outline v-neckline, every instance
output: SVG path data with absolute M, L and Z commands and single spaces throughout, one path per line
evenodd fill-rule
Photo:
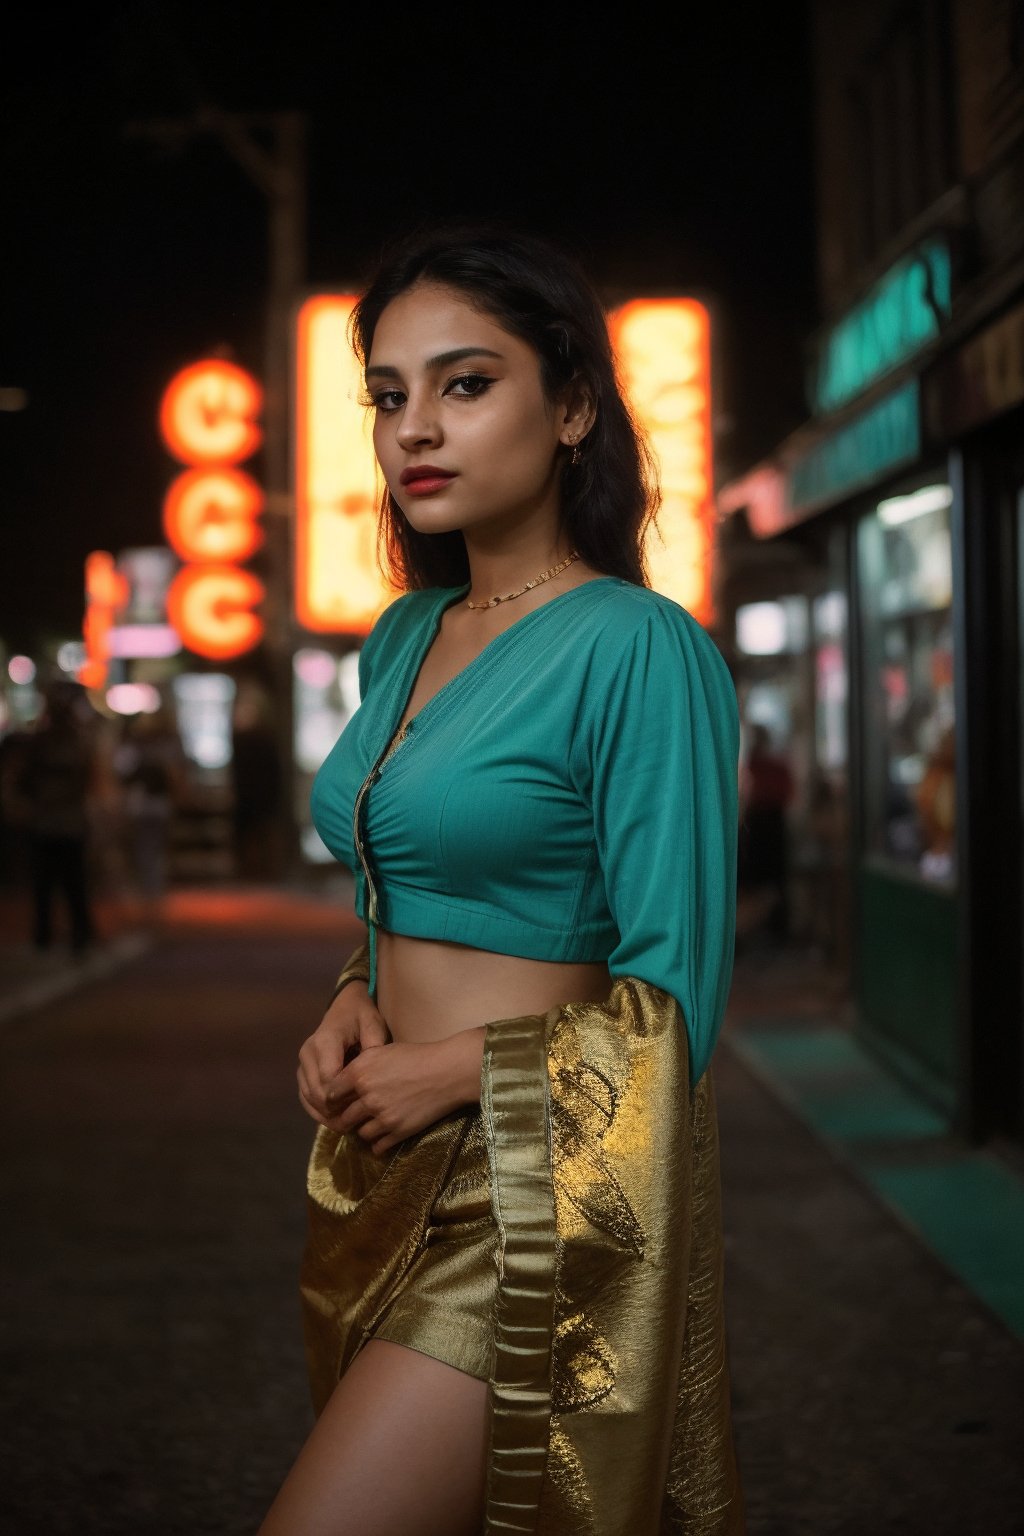
M 620 577 L 605 575 L 592 578 L 550 598 L 538 607 L 529 611 L 490 639 L 470 661 L 443 684 L 417 711 L 406 723 L 405 729 L 420 722 L 443 696 L 448 696 L 469 673 L 476 671 L 483 662 L 506 637 L 511 635 L 531 619 L 558 605 L 571 596 L 595 585 L 621 581 Z M 410 673 L 403 678 L 402 705 L 398 718 L 399 723 L 404 716 L 428 653 L 439 633 L 444 613 L 469 592 L 472 583 L 468 582 L 452 591 L 451 598 L 436 608 L 433 622 L 423 644 L 414 657 Z M 389 750 L 399 729 L 396 722 L 389 739 Z

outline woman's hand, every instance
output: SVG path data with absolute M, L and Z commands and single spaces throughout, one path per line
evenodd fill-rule
M 307 1113 L 320 1124 L 327 1124 L 329 1115 L 337 1115 L 338 1083 L 346 1061 L 367 1048 L 384 1046 L 391 1039 L 386 1022 L 370 998 L 366 982 L 356 979 L 347 983 L 333 1000 L 316 1031 L 304 1043 L 300 1050 L 297 1074 L 300 1100 Z
M 463 1030 L 440 1041 L 423 1043 L 394 1042 L 377 1048 L 365 1049 L 346 1066 L 331 1089 L 332 1110 L 321 1122 L 339 1133 L 355 1132 L 370 1143 L 373 1154 L 382 1155 L 401 1141 L 465 1105 L 479 1102 L 485 1026 Z

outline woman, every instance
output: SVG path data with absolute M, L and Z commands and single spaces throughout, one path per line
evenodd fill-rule
M 736 698 L 723 658 L 691 615 L 645 586 L 642 541 L 653 503 L 646 453 L 616 383 L 604 314 L 591 285 L 564 253 L 533 237 L 451 230 L 413 240 L 386 263 L 357 308 L 353 325 L 385 484 L 381 526 L 400 596 L 378 618 L 360 653 L 361 705 L 319 771 L 311 801 L 324 842 L 352 871 L 368 938 L 346 965 L 323 1021 L 299 1053 L 300 1100 L 319 1126 L 309 1168 L 310 1233 L 301 1277 L 317 1424 L 262 1526 L 262 1536 L 395 1533 L 742 1531 L 729 1413 L 714 1096 L 707 1067 L 726 1004 L 734 944 L 738 729 Z

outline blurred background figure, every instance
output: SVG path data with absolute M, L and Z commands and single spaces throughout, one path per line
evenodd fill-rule
M 242 880 L 278 879 L 283 874 L 284 856 L 281 817 L 285 781 L 273 726 L 270 699 L 257 683 L 243 681 L 237 692 L 233 713 L 231 774 L 232 778 L 235 875 Z
M 788 889 L 788 811 L 795 795 L 795 776 L 787 758 L 773 747 L 771 732 L 762 722 L 752 725 L 749 748 L 741 770 L 740 789 L 739 888 L 753 915 L 750 926 L 762 928 L 774 941 L 785 942 L 790 934 L 790 907 Z
M 167 885 L 170 832 L 175 807 L 182 802 L 186 781 L 184 757 L 177 732 L 166 705 L 152 713 L 141 713 L 127 719 L 124 735 L 115 752 L 113 764 L 122 787 L 122 814 L 130 874 L 141 901 L 143 922 L 158 922 Z
M 955 764 L 955 729 L 951 724 L 941 734 L 933 751 L 927 759 L 924 773 L 913 794 L 920 824 L 920 872 L 932 879 L 949 879 L 954 873 L 956 773 Z
M 132 898 L 133 884 L 129 842 L 125 829 L 125 792 L 118 769 L 117 760 L 124 733 L 124 719 L 119 716 L 98 715 L 93 728 L 94 765 L 90 812 L 90 866 L 91 885 L 97 907 L 105 916 L 109 915 L 111 930 L 118 930 L 135 922 L 136 912 Z
M 88 846 L 91 804 L 95 786 L 96 757 L 90 729 L 90 709 L 78 684 L 53 683 L 45 693 L 44 709 L 23 743 L 15 790 L 28 839 L 32 898 L 32 941 L 39 952 L 50 951 L 54 935 L 54 897 L 59 891 L 65 903 L 70 926 L 70 944 L 73 955 L 82 957 L 96 940 L 88 867 Z

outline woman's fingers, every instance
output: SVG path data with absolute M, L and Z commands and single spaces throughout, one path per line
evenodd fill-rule
M 298 1091 L 303 1108 L 314 1120 L 341 1135 L 355 1131 L 371 1143 L 374 1152 L 387 1150 L 401 1140 L 389 1115 L 382 1112 L 377 1095 L 368 1092 L 373 1074 L 368 1082 L 365 1067 L 379 1046 L 392 1044 L 386 1022 L 371 1003 L 342 1020 L 326 1021 L 305 1041 L 300 1050 L 297 1072 Z M 368 1097 L 373 1100 L 373 1109 L 367 1102 Z
M 358 1127 L 358 1134 L 360 1138 L 370 1143 L 371 1150 L 375 1155 L 379 1155 L 397 1144 L 403 1138 L 388 1130 L 377 1118 L 370 1118 Z
M 307 1114 L 317 1122 L 337 1131 L 343 1129 L 338 1123 L 338 1117 L 351 1103 L 351 1095 L 335 1088 L 310 1088 L 304 1081 L 300 1071 L 297 1076 L 300 1103 Z
M 374 1113 L 362 1099 L 347 1096 L 346 1102 L 335 1104 L 328 1112 L 329 1126 L 340 1133 L 347 1133 L 360 1128 L 366 1123 L 373 1120 Z
M 308 1063 L 300 1060 L 296 1073 L 299 1096 L 303 1106 L 310 1113 L 325 1124 L 345 1107 L 351 1096 L 337 1085 L 338 1081 L 323 1081 L 318 1075 L 311 1078 Z
M 324 1125 L 328 1124 L 323 1117 L 304 1096 L 300 1093 L 300 1102 L 301 1106 L 307 1115 L 319 1124 Z
M 390 1042 L 390 1035 L 383 1017 L 378 1013 L 361 1016 L 359 1026 L 360 1045 L 364 1048 L 386 1045 Z
M 321 1029 L 305 1041 L 299 1052 L 298 1063 L 299 1086 L 307 1101 L 325 1115 L 331 1112 L 329 1100 L 334 1099 L 336 1113 L 337 1083 L 343 1068 L 346 1049 L 349 1043 L 345 1034 L 335 1030 L 325 1031 Z

